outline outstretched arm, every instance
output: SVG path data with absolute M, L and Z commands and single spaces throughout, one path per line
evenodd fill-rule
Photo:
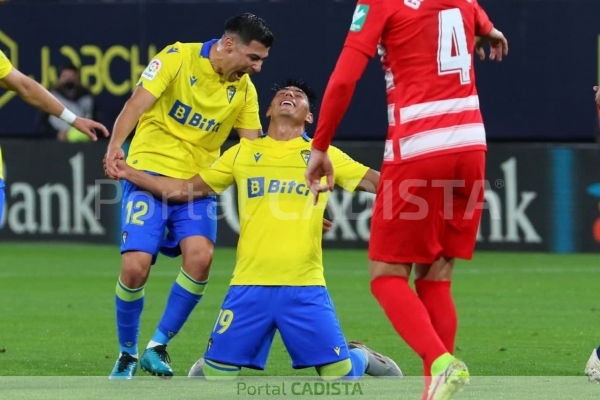
M 22 73 L 13 67 L 9 74 L 0 80 L 0 86 L 4 88 L 15 92 L 26 102 L 32 106 L 44 112 L 60 118 L 88 136 L 93 140 L 97 140 L 96 131 L 101 131 L 105 137 L 109 135 L 108 130 L 101 124 L 85 118 L 78 117 L 70 111 L 46 89 L 40 84 Z
M 124 160 L 118 160 L 116 164 L 118 168 L 118 178 L 126 180 L 158 197 L 165 199 L 183 202 L 215 194 L 215 191 L 205 183 L 203 179 L 198 175 L 186 180 L 153 175 L 135 169 L 126 164 Z

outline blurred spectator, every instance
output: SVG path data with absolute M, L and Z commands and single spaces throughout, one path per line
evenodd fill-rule
M 78 68 L 71 64 L 67 64 L 59 67 L 59 73 L 58 80 L 50 90 L 56 98 L 76 115 L 80 117 L 91 119 L 101 122 L 102 119 L 97 109 L 93 95 L 81 82 Z M 72 127 L 62 120 L 54 116 L 46 114 L 41 114 L 38 123 L 38 131 L 45 137 L 52 137 L 65 142 L 79 142 L 90 141 L 88 136 Z

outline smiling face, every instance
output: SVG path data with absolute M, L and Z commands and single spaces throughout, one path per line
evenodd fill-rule
M 260 72 L 264 60 L 268 57 L 269 49 L 259 42 L 253 40 L 247 45 L 240 40 L 235 35 L 231 35 L 224 38 L 224 45 L 226 52 L 226 57 L 223 66 L 223 75 L 226 80 L 232 82 L 239 80 L 246 74 L 252 74 Z
M 310 111 L 310 106 L 307 95 L 300 88 L 293 86 L 289 86 L 279 89 L 276 93 L 267 111 L 267 117 L 274 118 L 289 118 L 299 124 L 313 123 L 313 115 Z

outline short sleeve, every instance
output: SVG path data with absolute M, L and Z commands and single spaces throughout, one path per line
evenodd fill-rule
M 202 170 L 199 174 L 203 181 L 218 194 L 222 193 L 226 189 L 234 183 L 233 167 L 238 153 L 240 150 L 240 144 L 238 144 L 225 151 L 209 168 Z
M 182 65 L 183 59 L 181 52 L 180 43 L 176 43 L 168 46 L 152 59 L 147 67 L 143 72 L 139 80 L 137 85 L 142 87 L 151 93 L 154 97 L 159 98 L 166 89 L 176 77 Z
M 2 51 L 0 49 L 0 79 L 4 78 L 12 71 L 13 67 L 10 61 Z
M 256 89 L 253 83 L 248 78 L 248 83 L 246 92 L 244 105 L 238 116 L 234 125 L 234 128 L 243 129 L 263 129 L 260 122 L 259 111 L 258 97 Z
M 475 34 L 478 36 L 487 36 L 492 31 L 493 25 L 489 18 L 487 14 L 479 4 L 477 0 L 474 0 L 475 24 Z
M 350 192 L 354 192 L 360 182 L 368 172 L 369 168 L 354 160 L 344 152 L 333 146 L 329 146 L 328 153 L 333 164 L 335 184 Z

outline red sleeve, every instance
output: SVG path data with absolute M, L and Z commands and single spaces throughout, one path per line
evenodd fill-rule
M 321 106 L 316 131 L 311 146 L 319 150 L 326 151 L 331 142 L 339 124 L 349 105 L 352 98 L 356 83 L 362 75 L 368 63 L 369 58 L 366 54 L 351 47 L 344 47 L 328 83 Z
M 475 34 L 478 36 L 487 36 L 493 28 L 493 25 L 486 13 L 476 0 L 474 3 L 475 13 Z
M 320 110 L 318 123 L 312 145 L 316 149 L 326 151 L 332 140 L 341 120 L 350 104 L 357 81 L 361 78 L 370 58 L 374 56 L 388 17 L 385 0 L 359 0 L 352 19 L 351 27 L 345 42 L 344 47 L 328 83 Z

